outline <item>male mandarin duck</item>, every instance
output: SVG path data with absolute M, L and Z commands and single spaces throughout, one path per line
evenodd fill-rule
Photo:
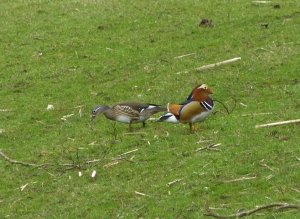
M 143 123 L 143 127 L 145 126 L 145 122 L 149 117 L 158 112 L 165 111 L 166 111 L 166 108 L 159 105 L 153 104 L 138 103 L 132 102 L 126 102 L 128 103 L 123 103 L 117 104 L 111 107 L 104 105 L 95 107 L 92 112 L 92 119 L 93 119 L 98 115 L 102 113 L 104 114 L 107 119 L 129 124 L 129 130 L 131 130 L 131 124 L 134 123 L 142 122 Z
M 168 113 L 161 116 L 158 120 L 159 122 L 163 121 L 173 123 L 189 123 L 190 129 L 192 131 L 194 130 L 193 123 L 200 122 L 206 119 L 213 111 L 214 104 L 212 99 L 208 96 L 213 93 L 211 89 L 205 84 L 200 84 L 194 88 L 184 103 L 180 104 L 169 103 L 167 106 Z

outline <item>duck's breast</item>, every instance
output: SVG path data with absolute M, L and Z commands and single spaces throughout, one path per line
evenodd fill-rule
M 213 110 L 208 110 L 210 111 L 204 111 L 199 114 L 194 116 L 191 120 L 192 123 L 199 122 L 200 122 L 204 120 L 211 114 Z
M 123 115 L 119 115 L 115 117 L 117 118 L 114 120 L 124 123 L 131 123 L 131 118 L 129 116 Z

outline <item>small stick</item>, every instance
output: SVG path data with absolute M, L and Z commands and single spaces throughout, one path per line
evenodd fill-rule
M 121 154 L 117 156 L 120 157 L 121 157 L 128 154 L 138 151 L 138 149 L 134 149 L 134 150 L 129 151 Z
M 78 112 L 80 117 L 82 117 L 82 107 L 81 109 L 80 107 Z
M 300 208 L 300 205 L 285 203 L 274 203 L 270 204 L 261 206 L 257 206 L 256 208 L 246 211 L 241 211 L 235 214 L 227 215 L 222 215 L 212 212 L 211 208 L 207 207 L 206 208 L 207 213 L 204 213 L 205 216 L 210 216 L 212 217 L 225 219 L 228 218 L 238 218 L 248 216 L 253 214 L 259 211 L 263 211 L 262 210 L 275 208 L 276 210 L 289 209 L 289 208 L 298 209 Z
M 197 54 L 195 53 L 188 53 L 190 54 L 186 54 L 179 56 L 173 58 L 175 59 L 179 59 L 189 56 Z
M 290 189 L 294 191 L 296 191 L 294 192 L 300 193 L 300 190 L 293 188 Z
M 175 179 L 175 180 L 168 183 L 167 182 L 167 186 L 170 186 L 176 183 L 181 181 L 183 179 Z
M 121 161 L 119 160 L 125 160 L 127 158 L 125 157 L 115 157 L 117 158 L 112 158 L 112 161 L 119 161 L 117 160 Z
M 12 110 L 9 109 L 0 109 L 0 112 L 8 112 Z
M 256 177 L 257 176 L 254 176 L 250 177 L 243 177 L 235 179 L 224 181 L 227 183 L 235 182 L 247 180 L 255 179 Z
M 26 166 L 38 167 L 43 166 L 45 165 L 40 165 L 29 163 L 16 160 L 14 160 L 10 158 L 6 155 L 0 150 L 0 156 L 4 158 L 4 159 L 12 164 L 18 164 Z
M 93 160 L 89 160 L 84 163 L 88 164 L 98 162 L 102 159 L 95 159 Z
M 201 139 L 197 142 L 195 143 L 197 144 L 208 142 L 211 142 L 213 140 L 204 140 Z
M 234 58 L 227 60 L 212 64 L 205 65 L 197 68 L 194 70 L 199 71 L 200 71 L 216 67 L 221 65 L 228 64 L 241 60 L 241 57 L 238 57 Z
M 297 160 L 300 161 L 300 158 L 296 157 Z
M 244 107 L 247 107 L 247 105 L 241 102 L 240 101 L 240 105 Z
M 74 115 L 75 114 L 67 114 L 69 115 L 65 115 L 60 119 L 66 121 L 67 119 L 68 118 Z
M 146 133 L 144 132 L 126 132 L 128 133 L 124 133 L 124 135 L 146 135 Z
M 265 167 L 273 172 L 274 172 L 276 171 L 265 163 L 261 163 L 259 164 L 263 167 Z
M 25 185 L 20 186 L 20 191 L 23 191 L 29 184 L 30 183 L 26 183 Z
M 220 147 L 221 143 L 216 143 L 218 144 L 211 144 L 204 147 L 203 147 L 196 149 L 196 153 L 197 152 L 207 149 L 216 150 L 219 145 Z
M 143 196 L 149 196 L 149 195 L 136 191 L 135 190 L 135 194 L 137 194 Z
M 216 99 L 215 99 L 212 101 L 218 102 L 224 107 L 228 115 L 231 113 L 232 113 L 236 106 L 236 101 L 237 100 L 233 99 L 234 101 L 234 105 L 232 109 L 231 110 L 230 112 L 229 110 L 225 104 L 223 102 Z
M 2 157 L 7 161 L 12 164 L 16 164 L 26 166 L 32 167 L 39 168 L 43 167 L 44 168 L 48 166 L 54 166 L 56 165 L 66 167 L 67 170 L 75 168 L 79 168 L 80 167 L 79 165 L 67 163 L 63 164 L 48 163 L 40 164 L 29 163 L 16 160 L 10 158 L 0 150 L 0 157 Z
M 270 1 L 252 1 L 252 3 L 257 4 L 267 4 L 272 2 Z
M 115 161 L 104 165 L 104 166 L 102 167 L 107 168 L 111 166 L 116 165 L 120 162 L 119 161 Z
M 22 191 L 30 184 L 35 184 L 37 182 L 33 182 L 31 183 L 27 183 L 24 185 L 20 186 L 20 191 Z
M 269 180 L 275 176 L 271 174 L 272 175 L 270 175 L 264 178 L 266 178 L 266 180 Z
M 73 109 L 81 108 L 80 109 L 85 105 L 81 105 L 73 107 Z
M 264 113 L 254 113 L 242 114 L 242 116 L 253 116 L 266 115 L 270 115 L 274 113 L 270 112 L 266 112 Z
M 300 123 L 300 119 L 296 119 L 294 120 L 290 120 L 278 122 L 264 124 L 258 125 L 255 126 L 255 128 L 269 127 L 283 125 L 289 124 L 293 124 Z

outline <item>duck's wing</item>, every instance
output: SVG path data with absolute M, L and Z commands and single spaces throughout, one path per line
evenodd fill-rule
M 200 114 L 205 111 L 208 111 L 203 107 L 202 107 L 201 103 L 197 101 L 192 101 L 182 106 L 182 107 L 179 112 L 180 117 L 180 121 L 183 122 L 190 122 L 193 117 Z
M 133 119 L 139 119 L 139 111 L 137 110 L 133 107 L 129 105 L 121 104 L 119 104 L 112 107 L 112 108 L 115 113 L 115 114 L 120 115 L 128 116 L 129 117 Z
M 130 103 L 123 103 L 118 105 L 121 105 L 128 106 L 132 108 L 134 110 L 140 113 L 147 111 L 152 114 L 162 111 L 166 111 L 166 108 L 160 105 L 155 104 L 141 103 L 132 102 Z

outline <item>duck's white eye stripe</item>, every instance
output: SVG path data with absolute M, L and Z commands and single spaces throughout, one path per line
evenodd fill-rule
M 207 89 L 209 87 L 205 84 L 201 84 L 203 85 L 199 86 L 199 90 L 201 87 L 203 89 Z
M 97 111 L 102 108 L 102 106 L 100 106 L 96 108 L 92 111 L 94 112 L 98 112 Z

